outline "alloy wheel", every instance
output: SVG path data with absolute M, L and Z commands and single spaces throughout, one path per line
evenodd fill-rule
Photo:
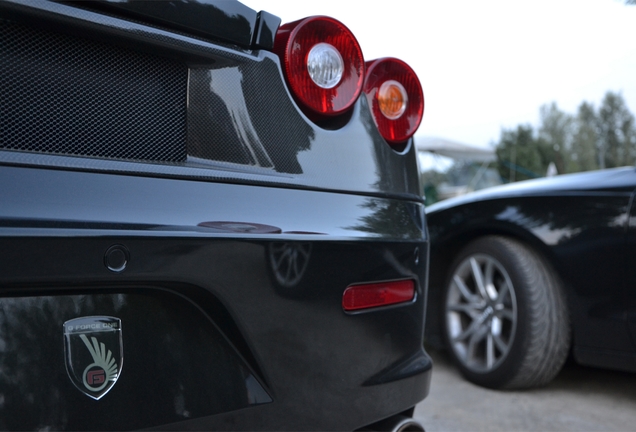
M 506 269 L 493 257 L 483 254 L 475 254 L 469 256 L 460 263 L 453 274 L 448 287 L 445 310 L 448 338 L 457 359 L 469 370 L 479 373 L 487 373 L 498 367 L 505 359 L 513 345 L 518 318 L 517 304 L 513 285 Z

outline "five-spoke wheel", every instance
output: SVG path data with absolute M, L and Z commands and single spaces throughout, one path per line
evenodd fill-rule
M 480 385 L 493 388 L 521 388 L 539 386 L 547 383 L 557 374 L 565 360 L 569 346 L 569 323 L 567 310 L 559 279 L 551 268 L 529 247 L 515 240 L 500 236 L 486 236 L 473 241 L 458 254 L 448 276 L 443 303 L 444 335 L 452 358 L 467 379 Z
M 446 319 L 452 348 L 458 358 L 468 367 L 476 371 L 489 371 L 502 362 L 509 352 L 514 339 L 517 321 L 517 304 L 513 285 L 508 274 L 501 264 L 489 255 L 477 254 L 468 257 L 460 263 L 453 275 L 446 300 Z

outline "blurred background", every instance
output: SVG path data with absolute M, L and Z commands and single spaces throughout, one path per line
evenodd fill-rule
M 502 0 L 417 0 L 331 0 L 309 1 L 287 0 L 242 0 L 254 10 L 266 10 L 289 22 L 313 15 L 330 15 L 347 25 L 358 39 L 366 60 L 387 56 L 398 57 L 414 68 L 422 83 L 426 103 L 424 119 L 414 139 L 420 153 L 422 185 L 428 203 L 493 185 L 544 176 L 634 164 L 636 160 L 636 128 L 633 111 L 636 107 L 636 0 L 537 0 L 529 2 Z

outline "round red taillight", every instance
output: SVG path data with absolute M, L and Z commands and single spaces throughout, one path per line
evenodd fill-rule
M 357 41 L 349 29 L 337 20 L 328 17 L 316 16 L 283 25 L 279 28 L 275 41 L 274 50 L 281 59 L 286 80 L 294 97 L 302 108 L 309 111 L 308 115 L 333 116 L 343 113 L 354 104 L 361 92 L 365 73 L 365 65 L 361 49 Z
M 366 63 L 367 69 L 364 90 L 370 106 L 374 120 L 379 131 L 386 141 L 396 148 L 410 138 L 418 128 L 422 119 L 424 110 L 424 97 L 420 82 L 415 73 L 408 65 L 399 59 L 391 58 L 383 58 Z

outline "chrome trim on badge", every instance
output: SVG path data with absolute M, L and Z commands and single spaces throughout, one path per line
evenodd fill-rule
M 94 399 L 98 400 L 111 390 L 121 373 L 123 361 L 123 344 L 121 326 L 121 319 L 107 316 L 90 316 L 77 318 L 64 322 L 64 331 L 65 361 L 68 375 L 72 382 L 81 392 Z

